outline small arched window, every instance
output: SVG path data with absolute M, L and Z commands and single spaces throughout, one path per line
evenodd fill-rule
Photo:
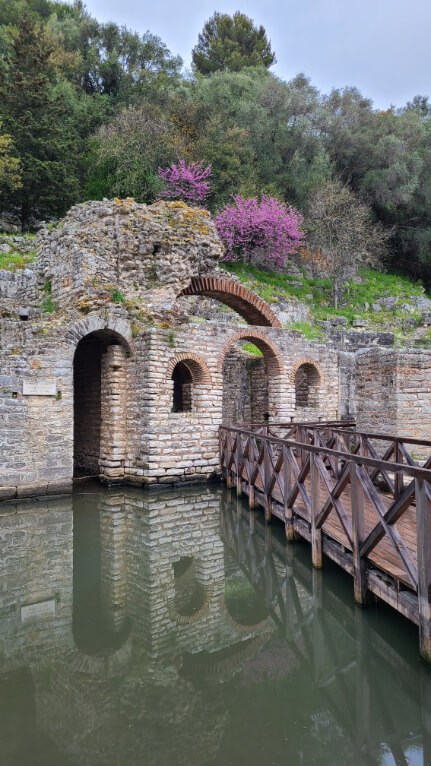
M 319 372 L 315 366 L 309 363 L 303 363 L 297 370 L 295 376 L 295 399 L 297 408 L 309 408 L 318 407 L 319 403 L 320 380 L 320 376 Z
M 202 394 L 211 384 L 211 380 L 208 369 L 204 361 L 195 355 L 182 354 L 171 360 L 169 369 L 172 382 L 172 397 L 171 412 L 176 413 L 198 411 L 202 405 L 201 398 Z
M 192 391 L 193 377 L 189 367 L 182 361 L 176 364 L 172 373 L 173 387 L 173 403 L 172 412 L 188 412 L 192 411 Z

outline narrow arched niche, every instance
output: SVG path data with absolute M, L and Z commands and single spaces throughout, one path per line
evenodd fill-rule
M 204 361 L 200 359 L 197 355 L 184 353 L 176 356 L 172 359 L 168 367 L 168 372 L 172 382 L 172 395 L 171 412 L 176 413 L 185 413 L 199 410 L 200 404 L 200 393 L 203 387 L 211 384 L 211 380 L 208 369 Z
M 172 373 L 173 387 L 173 399 L 172 412 L 192 412 L 192 396 L 193 376 L 190 369 L 185 362 L 177 362 Z

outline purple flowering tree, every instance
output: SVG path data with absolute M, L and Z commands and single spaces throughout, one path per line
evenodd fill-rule
M 295 252 L 301 241 L 303 233 L 300 228 L 303 218 L 295 208 L 289 206 L 272 197 L 263 195 L 260 202 L 257 198 L 247 199 L 235 195 L 233 203 L 227 206 L 219 212 L 215 219 L 215 223 L 221 240 L 226 248 L 226 260 L 243 260 L 247 263 L 262 264 L 283 267 L 289 255 Z
M 211 164 L 205 168 L 203 161 L 186 165 L 185 161 L 180 159 L 177 164 L 173 164 L 168 168 L 164 170 L 160 167 L 158 170 L 159 177 L 164 181 L 164 188 L 160 196 L 174 200 L 179 199 L 191 205 L 202 205 L 205 201 L 210 191 L 210 184 L 207 180 L 211 174 Z

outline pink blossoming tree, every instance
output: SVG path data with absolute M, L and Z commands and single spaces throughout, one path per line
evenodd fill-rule
M 180 159 L 177 164 L 172 164 L 168 169 L 158 168 L 159 177 L 164 181 L 164 188 L 160 196 L 174 200 L 179 199 L 191 205 L 202 205 L 205 201 L 210 191 L 210 184 L 207 180 L 211 174 L 211 164 L 205 168 L 203 161 L 186 165 L 185 161 Z
M 295 208 L 288 206 L 273 197 L 263 195 L 260 202 L 257 198 L 247 199 L 235 195 L 233 203 L 225 207 L 215 218 L 215 223 L 220 237 L 226 249 L 226 260 L 243 260 L 247 263 L 262 264 L 283 267 L 289 255 L 295 252 L 304 234 L 300 229 L 303 218 Z

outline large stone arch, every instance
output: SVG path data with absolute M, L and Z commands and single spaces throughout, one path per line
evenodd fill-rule
M 265 398 L 268 408 L 264 418 L 272 422 L 280 418 L 285 408 L 284 398 L 283 394 L 285 387 L 283 383 L 283 376 L 284 368 L 281 355 L 274 343 L 267 337 L 265 333 L 255 329 L 248 328 L 231 335 L 224 345 L 218 358 L 217 367 L 217 371 L 221 375 L 223 383 L 223 396 L 225 397 L 229 392 L 225 390 L 224 371 L 224 361 L 233 344 L 238 341 L 242 340 L 247 341 L 253 344 L 261 351 L 264 358 L 267 376 Z
M 86 475 L 98 476 L 103 481 L 108 483 L 124 481 L 126 460 L 128 383 L 129 373 L 129 358 L 132 354 L 132 341 L 130 324 L 125 320 L 110 315 L 104 319 L 97 315 L 90 315 L 73 325 L 66 337 L 73 349 L 73 469 L 75 478 Z
M 90 315 L 75 323 L 65 335 L 66 340 L 70 343 L 73 348 L 72 353 L 74 357 L 79 342 L 88 335 L 92 333 L 98 333 L 101 335 L 110 335 L 114 338 L 124 347 L 125 351 L 129 354 L 133 354 L 133 342 L 131 328 L 130 324 L 127 320 L 111 316 L 105 319 L 97 315 Z
M 283 374 L 283 364 L 281 356 L 275 345 L 265 334 L 255 330 L 243 330 L 232 335 L 224 345 L 221 353 L 218 358 L 217 371 L 222 374 L 224 357 L 232 344 L 239 340 L 245 340 L 254 344 L 262 353 L 268 368 L 268 373 L 272 375 L 278 376 Z
M 233 309 L 251 325 L 276 327 L 281 329 L 281 324 L 267 303 L 253 292 L 242 285 L 231 280 L 214 277 L 196 277 L 191 280 L 190 285 L 181 292 L 179 296 L 203 295 L 217 300 Z

